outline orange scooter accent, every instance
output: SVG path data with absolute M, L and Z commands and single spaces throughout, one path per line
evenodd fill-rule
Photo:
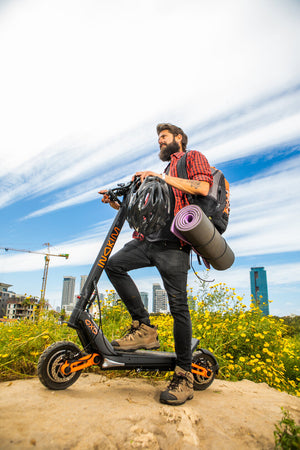
M 203 376 L 207 378 L 208 378 L 212 375 L 212 371 L 208 369 L 208 370 L 203 367 L 200 366 L 194 363 L 192 363 L 192 368 L 191 372 L 195 374 Z
M 100 355 L 96 353 L 94 353 L 85 356 L 70 364 L 67 360 L 61 367 L 61 372 L 66 376 L 70 375 L 71 373 L 79 371 L 91 366 L 99 363 L 100 361 Z

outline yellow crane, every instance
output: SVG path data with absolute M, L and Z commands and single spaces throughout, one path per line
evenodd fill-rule
M 48 243 L 43 244 L 43 245 L 48 247 L 48 251 L 47 253 L 22 249 L 18 249 L 6 247 L 0 247 L 0 249 L 4 249 L 6 251 L 13 251 L 31 253 L 40 254 L 45 255 L 45 262 L 43 275 L 41 292 L 40 303 L 40 308 L 43 309 L 45 301 L 46 284 L 47 284 L 48 271 L 50 259 L 50 256 L 63 257 L 67 259 L 69 258 L 69 254 L 51 254 L 50 251 L 50 244 Z

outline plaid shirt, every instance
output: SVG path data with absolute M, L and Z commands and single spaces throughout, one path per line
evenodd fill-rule
M 208 182 L 212 187 L 213 181 L 213 175 L 212 177 L 210 166 L 205 156 L 201 153 L 197 151 L 193 150 L 187 153 L 187 157 L 186 161 L 188 177 L 189 179 Z M 172 187 L 175 199 L 174 216 L 178 213 L 180 209 L 189 204 L 189 202 L 186 194 L 178 189 Z M 184 152 L 178 152 L 171 155 L 171 161 L 165 170 L 166 174 L 168 170 L 168 175 L 175 177 L 178 177 L 177 168 L 177 163 L 184 154 Z
M 213 175 L 212 177 L 210 166 L 205 156 L 201 153 L 193 150 L 188 152 L 187 159 L 186 158 L 187 171 L 189 179 L 208 182 L 212 187 L 213 181 Z M 174 212 L 174 216 L 178 213 L 180 209 L 189 204 L 189 202 L 186 194 L 178 189 L 172 187 L 174 195 L 175 201 Z M 171 161 L 166 168 L 164 172 L 173 177 L 178 177 L 177 168 L 177 163 L 180 158 L 184 155 L 184 152 L 178 152 L 171 155 Z M 140 233 L 134 231 L 132 237 L 139 240 L 144 240 L 144 236 Z M 182 245 L 186 245 L 186 243 L 181 241 Z

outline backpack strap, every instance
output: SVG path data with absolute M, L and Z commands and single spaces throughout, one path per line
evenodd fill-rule
M 186 164 L 187 156 L 187 152 L 185 152 L 183 156 L 178 160 L 176 168 L 177 170 L 177 174 L 179 178 L 188 179 L 188 176 Z

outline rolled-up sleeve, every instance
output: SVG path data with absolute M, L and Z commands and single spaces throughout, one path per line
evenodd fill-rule
M 193 179 L 195 180 L 208 182 L 212 187 L 213 182 L 213 178 L 210 166 L 205 156 L 201 152 L 195 151 L 189 151 L 187 154 L 187 171 L 189 179 Z

